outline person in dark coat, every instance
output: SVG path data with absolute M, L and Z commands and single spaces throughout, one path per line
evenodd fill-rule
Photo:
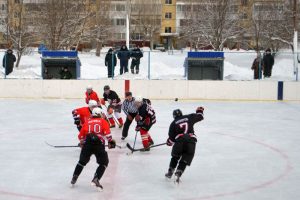
M 117 55 L 120 60 L 120 75 L 122 75 L 124 73 L 128 72 L 128 62 L 130 58 L 130 53 L 127 47 L 128 46 L 123 45 L 119 51 Z
M 117 66 L 117 62 L 116 55 L 114 53 L 112 48 L 111 47 L 105 57 L 105 66 L 107 66 L 108 74 L 108 78 L 110 78 L 114 77 L 114 71 L 116 64 Z
M 3 58 L 3 68 L 5 68 L 5 74 L 8 75 L 13 71 L 14 63 L 15 61 L 16 63 L 16 58 L 11 49 L 8 49 L 6 53 Z
M 273 65 L 274 65 L 274 59 L 272 55 L 271 56 L 271 51 L 269 47 L 267 50 L 266 48 L 265 54 L 263 58 L 263 71 L 264 69 L 263 75 L 264 73 L 264 78 L 268 78 L 271 77 Z
M 59 75 L 60 73 L 60 79 L 71 79 L 73 77 L 71 72 L 69 71 L 68 67 L 64 67 L 60 70 Z
M 260 53 L 258 51 L 257 56 L 254 60 L 251 68 L 254 72 L 254 79 L 259 79 L 259 77 L 261 77 L 262 66 L 263 64 Z M 261 65 L 261 68 L 258 66 Z
M 132 62 L 131 63 L 131 73 L 134 74 L 134 68 L 136 68 L 136 74 L 140 73 L 139 72 L 140 59 L 143 57 L 143 53 L 141 51 L 138 47 L 135 47 L 133 51 L 131 53 Z

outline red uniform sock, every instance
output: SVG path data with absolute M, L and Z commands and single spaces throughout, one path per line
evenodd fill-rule
M 148 133 L 149 132 L 143 129 L 140 129 L 140 133 L 141 135 L 142 141 L 144 148 L 150 147 L 149 146 Z
M 118 121 L 120 125 L 123 125 L 123 119 L 121 118 L 119 118 Z
M 108 118 L 111 126 L 115 126 L 115 123 L 113 118 Z

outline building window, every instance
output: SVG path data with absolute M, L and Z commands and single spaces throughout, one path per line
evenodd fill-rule
M 244 20 L 248 19 L 248 14 L 244 12 L 243 14 L 242 12 L 241 19 Z
M 172 28 L 170 27 L 165 27 L 165 33 L 172 33 Z
M 6 10 L 6 8 L 5 4 L 1 4 L 1 10 L 4 10 L 2 11 Z
M 241 5 L 243 6 L 247 6 L 248 4 L 248 0 L 241 0 Z
M 120 26 L 125 26 L 126 22 L 126 20 L 124 19 L 115 19 L 116 21 L 115 25 Z
M 172 19 L 172 13 L 168 12 L 166 13 L 165 14 L 165 19 Z
M 165 4 L 172 4 L 172 0 L 165 0 Z

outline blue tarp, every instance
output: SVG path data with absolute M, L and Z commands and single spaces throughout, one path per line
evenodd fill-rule
M 42 51 L 42 57 L 65 57 L 74 58 L 78 57 L 78 52 L 76 51 Z
M 188 52 L 188 58 L 224 58 L 224 52 L 215 52 L 212 51 L 208 52 Z

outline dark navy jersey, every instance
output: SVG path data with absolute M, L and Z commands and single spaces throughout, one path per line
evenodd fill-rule
M 185 115 L 181 116 L 175 119 L 174 120 L 170 125 L 169 130 L 169 139 L 173 141 L 174 142 L 179 138 L 185 135 L 189 135 L 191 137 L 197 138 L 196 137 L 194 133 L 194 124 L 202 120 L 203 120 L 203 114 L 201 113 L 191 113 L 193 114 Z
M 105 93 L 103 94 L 104 100 L 109 102 L 109 104 L 119 104 L 121 100 L 120 99 L 116 92 L 112 90 L 111 89 L 108 95 Z
M 139 116 L 143 119 L 141 120 L 145 120 L 146 118 L 150 118 L 151 123 L 154 124 L 156 121 L 156 117 L 155 112 L 152 108 L 151 105 L 147 104 L 148 103 L 144 103 L 139 107 L 138 112 Z

